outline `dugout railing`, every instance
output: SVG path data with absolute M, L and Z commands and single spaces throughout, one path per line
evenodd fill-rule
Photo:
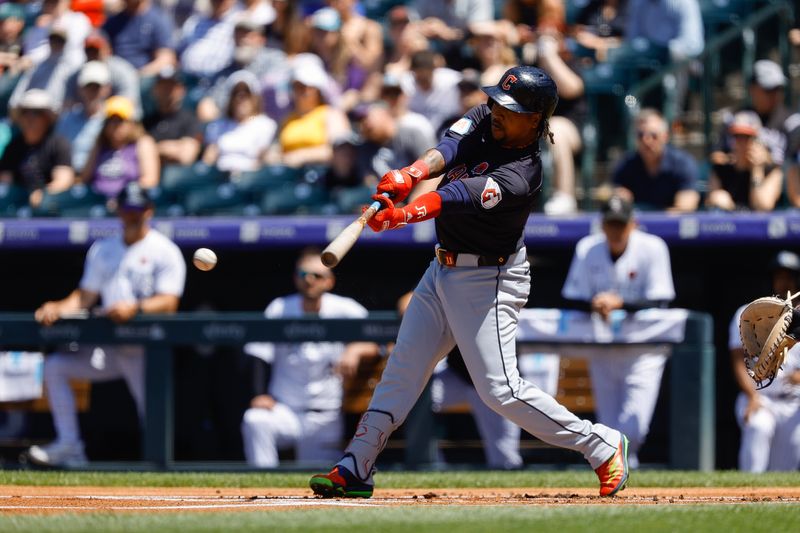
M 369 340 L 382 343 L 395 340 L 399 323 L 394 313 L 371 313 L 367 319 L 296 319 L 266 320 L 261 313 L 216 313 L 194 312 L 163 316 L 140 316 L 125 324 L 116 324 L 102 318 L 63 320 L 49 327 L 37 324 L 31 314 L 0 313 L 0 346 L 37 346 L 43 348 L 73 343 L 112 344 L 143 344 L 146 348 L 146 414 L 143 430 L 143 460 L 141 466 L 149 469 L 170 470 L 179 467 L 174 458 L 174 391 L 172 347 L 201 344 L 235 346 L 258 341 L 283 342 Z M 682 343 L 674 343 L 670 363 L 669 394 L 669 468 L 712 471 L 715 463 L 715 410 L 714 371 L 715 353 L 711 315 L 688 311 Z M 538 344 L 530 339 L 518 339 L 528 345 Z M 548 340 L 545 345 L 552 346 L 555 342 Z

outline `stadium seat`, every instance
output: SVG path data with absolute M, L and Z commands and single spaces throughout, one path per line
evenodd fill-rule
M 260 211 L 259 207 L 252 204 L 244 193 L 231 183 L 225 183 L 215 186 L 209 186 L 187 192 L 183 201 L 187 214 L 194 215 L 257 215 Z
M 178 165 L 169 165 L 164 167 L 161 172 L 160 187 L 164 194 L 170 197 L 180 196 L 189 191 L 198 188 L 210 185 L 214 185 L 222 183 L 225 177 L 225 173 L 214 167 L 209 166 L 202 163 L 197 163 L 193 165 L 184 166 Z
M 368 187 L 363 186 L 359 187 L 345 188 L 335 191 L 332 195 L 333 199 L 339 213 L 360 213 L 361 206 L 370 204 L 372 202 L 371 197 L 375 192 L 374 187 Z
M 34 216 L 52 216 L 100 218 L 109 215 L 106 206 L 107 198 L 95 192 L 89 187 L 83 184 L 76 184 L 68 190 L 54 194 L 45 192 L 40 205 L 32 211 Z
M 243 172 L 237 176 L 232 176 L 231 180 L 241 192 L 253 198 L 260 198 L 263 194 L 269 190 L 279 188 L 284 185 L 296 183 L 301 178 L 301 171 L 298 169 L 281 165 L 270 165 L 254 171 Z
M 15 185 L 2 183 L 0 186 L 0 216 L 4 217 L 9 216 L 11 217 L 16 216 L 18 209 L 27 205 L 29 193 L 23 188 Z
M 269 191 L 264 194 L 260 204 L 263 214 L 268 215 L 295 214 L 310 214 L 331 212 L 327 191 L 321 187 L 303 183 L 299 184 L 285 184 L 278 189 Z

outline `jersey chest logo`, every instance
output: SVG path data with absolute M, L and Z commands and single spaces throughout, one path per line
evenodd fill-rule
M 446 176 L 448 181 L 453 181 L 461 179 L 467 176 L 466 165 L 464 164 L 460 164 L 449 171 Z
M 477 165 L 472 169 L 471 174 L 474 175 L 480 175 L 484 173 L 489 167 L 489 163 L 487 162 L 482 162 Z
M 497 205 L 501 201 L 502 197 L 501 189 L 498 185 L 492 178 L 488 178 L 481 194 L 481 204 L 484 209 L 490 209 Z

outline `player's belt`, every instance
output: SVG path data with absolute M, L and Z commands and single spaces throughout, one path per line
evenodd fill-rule
M 510 255 L 482 255 L 454 252 L 446 250 L 440 247 L 436 247 L 436 258 L 441 265 L 448 267 L 465 267 L 488 266 L 502 266 L 507 265 Z

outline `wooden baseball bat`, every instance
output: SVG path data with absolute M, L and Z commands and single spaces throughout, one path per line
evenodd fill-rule
M 336 236 L 322 252 L 321 257 L 323 264 L 329 268 L 335 267 L 353 246 L 358 239 L 367 222 L 381 207 L 380 202 L 374 201 L 358 218 L 351 223 Z M 387 192 L 383 195 L 388 197 Z

